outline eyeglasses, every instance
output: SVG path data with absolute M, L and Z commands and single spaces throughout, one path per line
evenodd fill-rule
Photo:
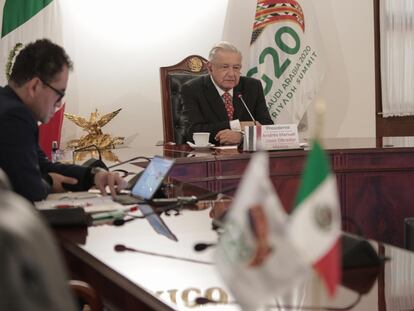
M 60 102 L 65 95 L 65 92 L 63 92 L 50 85 L 50 84 L 46 82 L 42 79 L 40 79 L 42 83 L 51 89 L 59 96 L 57 100 L 56 99 L 56 103 Z

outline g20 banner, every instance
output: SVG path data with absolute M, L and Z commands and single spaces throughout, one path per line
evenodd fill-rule
M 324 76 L 325 68 L 321 54 L 319 32 L 310 0 L 303 1 L 295 0 L 258 0 L 250 47 L 250 65 L 247 75 L 261 80 L 264 90 L 267 106 L 274 122 L 278 124 L 299 123 L 303 117 L 309 105 L 317 95 Z

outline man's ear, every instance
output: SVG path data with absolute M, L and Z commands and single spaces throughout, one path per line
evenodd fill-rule
M 42 83 L 38 77 L 33 77 L 32 79 L 27 82 L 26 81 L 26 86 L 28 93 L 28 94 L 31 98 L 35 97 L 35 96 L 39 89 L 42 85 L 40 84 Z
M 207 69 L 210 74 L 211 74 L 212 70 L 212 64 L 209 60 L 207 63 Z

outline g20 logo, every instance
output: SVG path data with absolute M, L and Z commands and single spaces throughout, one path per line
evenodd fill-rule
M 272 47 L 267 47 L 259 54 L 259 64 L 263 64 L 268 56 L 272 58 L 274 73 L 274 77 L 270 77 L 266 74 L 262 74 L 260 78 L 265 84 L 264 91 L 265 97 L 272 88 L 274 82 L 273 78 L 279 79 L 284 73 L 291 63 L 291 60 L 288 58 L 281 63 L 278 51 Z M 286 54 L 293 55 L 297 54 L 300 49 L 301 44 L 299 35 L 297 33 L 294 29 L 288 26 L 284 26 L 277 30 L 275 34 L 274 40 L 277 48 Z M 250 69 L 247 73 L 247 77 L 252 77 L 258 73 L 258 69 L 257 66 Z M 289 46 L 286 42 L 287 35 L 293 39 L 293 46 Z

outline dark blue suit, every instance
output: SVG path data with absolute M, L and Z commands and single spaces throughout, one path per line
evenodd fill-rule
M 77 178 L 79 181 L 74 190 L 85 190 L 89 189 L 93 182 L 93 178 L 90 173 L 90 169 L 75 165 L 68 165 L 50 162 L 40 148 L 38 142 L 38 128 L 37 123 L 31 112 L 23 103 L 10 87 L 6 86 L 5 88 L 0 87 L 0 166 L 8 176 L 11 182 L 14 191 L 31 201 L 36 201 L 44 199 L 51 192 L 51 186 L 47 181 L 47 172 L 54 172 L 67 176 Z
M 183 98 L 183 112 L 186 125 L 186 139 L 192 141 L 192 136 L 194 132 L 210 132 L 210 142 L 215 143 L 214 136 L 221 130 L 230 128 L 229 120 L 224 105 L 223 101 L 209 75 L 207 75 L 191 80 L 183 86 L 182 92 Z M 273 123 L 268 111 L 261 83 L 256 79 L 245 77 L 240 77 L 239 83 L 233 90 L 233 100 L 234 112 L 233 119 L 238 119 L 241 121 L 252 121 L 251 117 L 237 95 L 242 94 L 243 98 L 255 119 L 263 125 L 268 125 Z

